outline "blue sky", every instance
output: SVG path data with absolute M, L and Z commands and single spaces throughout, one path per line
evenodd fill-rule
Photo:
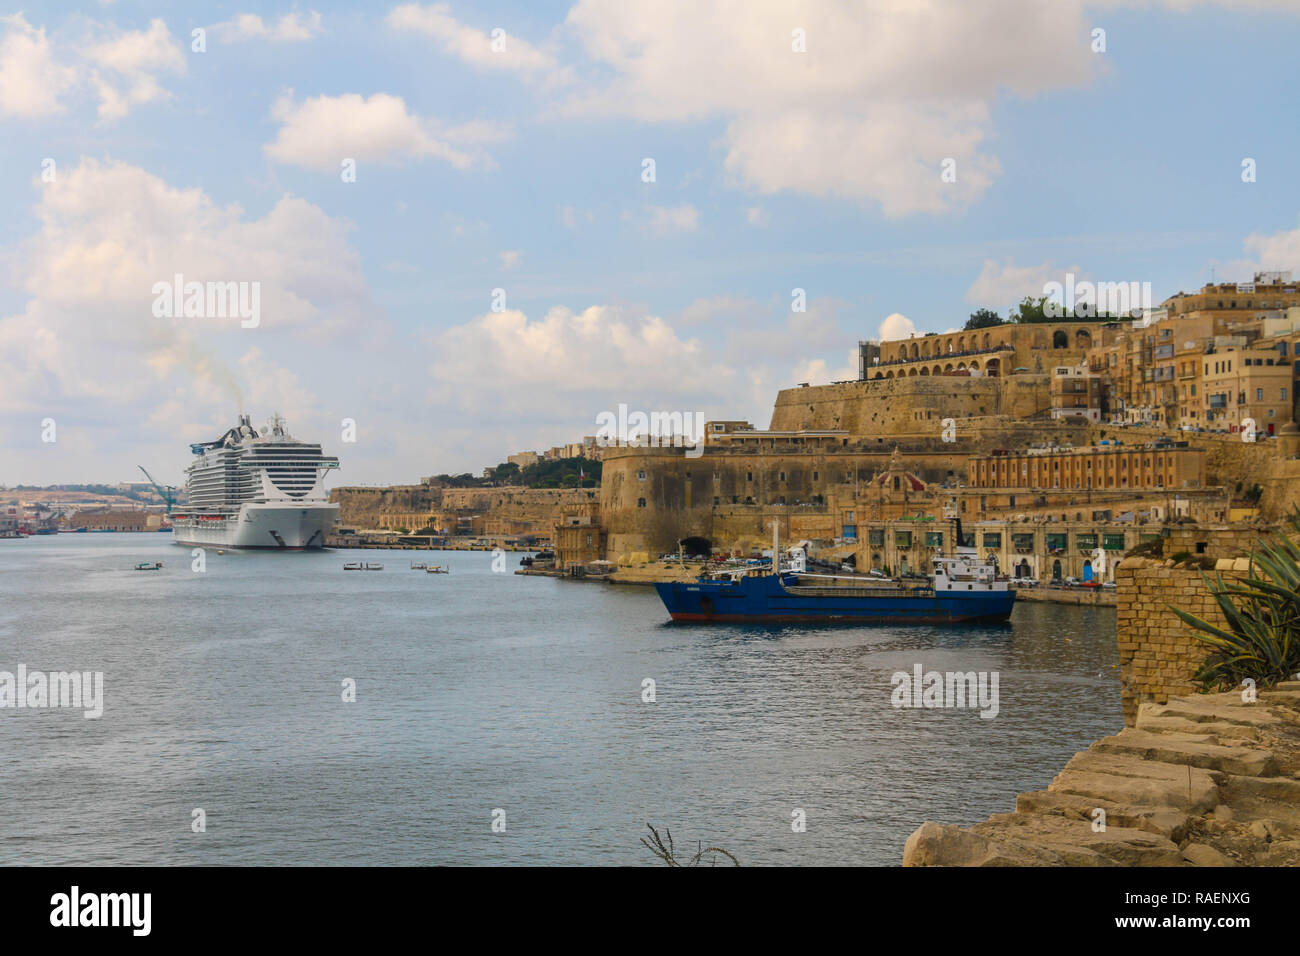
M 779 387 L 848 376 L 857 339 L 957 327 L 980 305 L 1000 310 L 1069 270 L 1096 280 L 1150 282 L 1157 299 L 1217 278 L 1248 278 L 1252 267 L 1300 269 L 1298 3 L 938 1 L 919 13 L 895 2 L 493 3 L 465 4 L 149 4 L 29 4 L 0 20 L 0 265 L 0 483 L 131 480 L 137 462 L 179 481 L 188 441 L 215 436 L 242 404 L 259 422 L 278 409 L 299 437 L 320 441 L 343 459 L 341 483 L 403 482 L 441 471 L 478 470 L 513 453 L 591 435 L 602 409 L 682 410 L 766 424 Z M 191 280 L 260 282 L 261 323 L 151 315 L 152 284 L 179 271 Z M 342 418 L 357 421 L 357 444 L 340 444 Z M 791 313 L 792 289 L 806 289 L 808 312 Z M 940 163 L 956 159 L 957 183 L 941 182 Z M 44 419 L 56 420 L 57 442 L 41 442 Z M 1256 182 L 1242 182 L 1242 159 L 1256 160 Z M 342 181 L 340 163 L 356 159 L 356 182 Z M 655 182 L 641 181 L 644 158 L 655 159 Z M 494 289 L 505 290 L 505 312 L 490 311 Z M 205 29 L 205 51 L 192 50 L 193 29 Z M 1094 52 L 1093 29 L 1105 29 L 1105 52 Z M 491 51 L 492 30 L 504 30 L 504 50 Z

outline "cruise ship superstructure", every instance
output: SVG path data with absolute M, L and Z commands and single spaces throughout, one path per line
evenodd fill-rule
M 287 434 L 284 422 L 277 414 L 261 434 L 253 428 L 249 416 L 240 415 L 238 424 L 215 441 L 191 444 L 191 452 L 197 457 L 186 472 L 186 505 L 174 508 L 170 515 L 177 545 L 294 550 L 324 548 L 325 538 L 338 524 L 339 505 L 330 503 L 324 487 L 325 476 L 339 464 L 337 458 L 323 455 L 321 446 L 300 441 Z

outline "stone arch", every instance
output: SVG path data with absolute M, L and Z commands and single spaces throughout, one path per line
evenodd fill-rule
M 930 370 L 928 366 L 922 366 L 919 373 L 922 376 L 930 376 Z
M 974 371 L 978 371 L 980 367 L 978 360 L 972 360 L 969 366 L 970 369 Z
M 696 557 L 700 556 L 707 557 L 711 555 L 712 551 L 712 544 L 709 539 L 701 536 L 690 536 L 682 539 L 681 546 L 686 555 L 692 557 Z
M 953 366 L 951 361 L 944 366 L 944 372 L 947 373 L 953 371 Z
M 1086 329 L 1078 329 L 1075 334 L 1075 347 L 1078 349 L 1089 349 L 1092 345 L 1092 334 Z
M 908 373 L 909 377 L 917 377 L 918 373 L 917 367 L 914 366 L 910 368 Z
M 985 332 L 983 336 L 983 348 L 987 349 L 991 347 L 991 333 Z
M 896 376 L 892 369 L 885 373 L 885 379 L 892 379 Z
M 1062 565 L 1060 560 L 1056 559 L 1053 563 L 1052 572 L 1052 579 L 1059 582 L 1062 578 Z
M 932 374 L 937 376 L 942 374 L 942 368 L 937 364 L 933 365 Z
M 1063 349 L 1068 348 L 1069 342 L 1068 334 L 1064 330 L 1058 329 L 1052 334 L 1052 349 Z
M 964 361 L 958 363 L 957 368 L 958 372 L 959 371 L 965 370 L 967 367 Z
M 965 340 L 964 336 L 957 338 L 957 352 L 965 351 Z
M 879 380 L 885 377 L 883 373 L 879 371 L 877 371 L 874 376 L 874 379 Z
M 914 341 L 910 348 L 910 358 L 915 359 L 919 357 L 919 351 L 918 346 Z
M 1000 359 L 996 358 L 989 358 L 986 363 L 985 368 L 985 376 L 996 377 L 1000 375 Z

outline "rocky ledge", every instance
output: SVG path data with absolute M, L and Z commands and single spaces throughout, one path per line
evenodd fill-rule
M 969 828 L 926 822 L 907 839 L 903 855 L 903 866 L 1300 866 L 1300 682 L 1288 682 L 1259 693 L 1257 702 L 1243 702 L 1240 692 L 1170 698 L 1167 704 L 1141 704 L 1135 726 L 1099 741 L 1074 756 L 1046 790 L 1020 794 L 1013 813 L 997 814 Z

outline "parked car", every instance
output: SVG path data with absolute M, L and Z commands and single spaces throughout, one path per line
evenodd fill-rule
M 1033 588 L 1037 586 L 1038 582 L 1035 578 L 1029 577 L 1014 577 L 1010 583 L 1012 587 L 1021 588 Z
M 878 569 L 872 569 L 867 572 L 868 577 L 880 579 L 888 579 L 888 576 L 882 571 Z
M 1080 586 L 1082 582 L 1077 577 L 1066 577 L 1063 582 L 1065 587 L 1076 587 Z
M 1116 590 L 1117 586 L 1115 582 L 1104 582 L 1099 586 L 1103 589 L 1108 590 Z

